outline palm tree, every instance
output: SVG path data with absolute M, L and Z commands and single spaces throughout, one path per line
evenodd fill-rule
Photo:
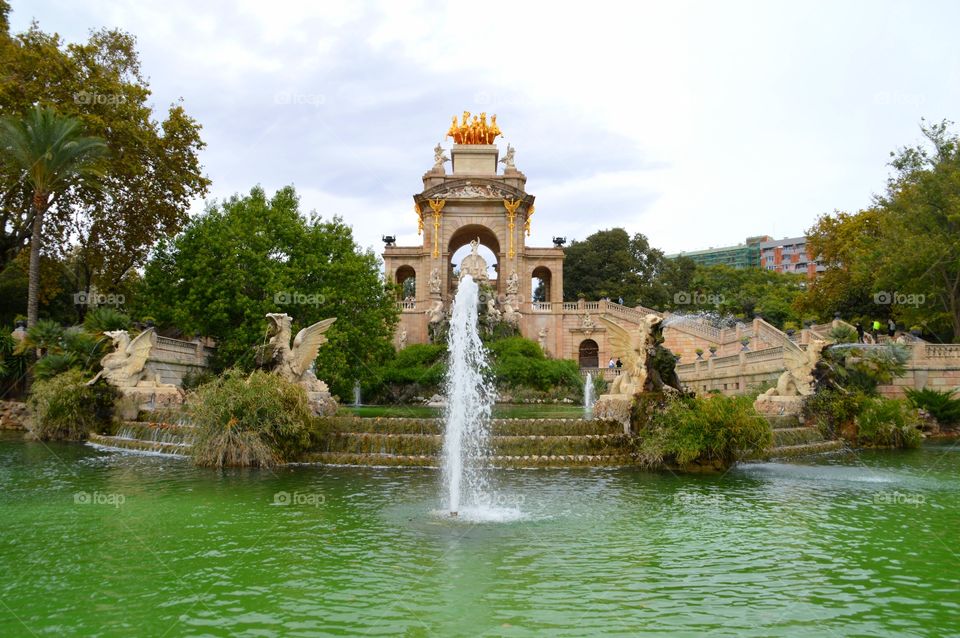
M 57 202 L 57 198 L 69 188 L 85 184 L 98 187 L 102 174 L 95 161 L 106 152 L 106 144 L 101 138 L 82 136 L 82 125 L 79 119 L 60 115 L 51 108 L 38 106 L 21 117 L 7 117 L 0 119 L 0 147 L 7 161 L 23 172 L 23 178 L 32 189 L 32 230 L 29 272 L 27 320 L 28 328 L 37 324 L 39 289 L 39 260 L 42 241 L 42 228 L 44 215 Z

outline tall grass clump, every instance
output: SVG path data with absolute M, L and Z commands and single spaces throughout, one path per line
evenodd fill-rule
M 710 397 L 680 397 L 669 399 L 663 412 L 655 412 L 646 426 L 638 430 L 635 444 L 641 464 L 656 466 L 667 460 L 682 466 L 693 464 L 729 464 L 740 458 L 765 451 L 772 444 L 772 433 L 769 424 L 753 407 L 753 400 L 749 397 L 731 397 L 719 395 Z
M 857 444 L 866 447 L 918 448 L 922 440 L 918 419 L 914 409 L 904 402 L 895 399 L 871 398 L 863 402 L 857 420 Z
M 192 422 L 197 428 L 192 449 L 193 460 L 197 465 L 221 468 L 232 466 L 266 467 L 293 460 L 310 446 L 312 416 L 305 391 L 298 385 L 285 381 L 276 375 L 258 370 L 249 375 L 234 369 L 212 382 L 200 386 L 191 396 L 188 402 L 188 411 Z
M 55 376 L 37 381 L 33 384 L 27 403 L 31 416 L 28 428 L 32 435 L 41 440 L 54 440 L 77 441 L 86 439 L 89 433 L 96 431 L 102 432 L 109 431 L 112 423 L 114 401 L 120 396 L 117 390 L 105 383 L 88 386 L 83 372 L 78 369 L 72 369 Z

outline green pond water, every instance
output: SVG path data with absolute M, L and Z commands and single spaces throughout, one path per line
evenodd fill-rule
M 0 636 L 632 636 L 943 636 L 960 634 L 960 475 L 960 446 L 934 445 L 907 452 L 865 452 L 856 456 L 789 464 L 744 464 L 721 476 L 678 476 L 629 470 L 514 470 L 493 473 L 494 502 L 504 509 L 503 522 L 475 523 L 438 516 L 438 474 L 428 470 L 291 467 L 273 471 L 210 471 L 193 468 L 187 460 L 101 451 L 82 445 L 29 443 L 8 434 L 0 440 Z

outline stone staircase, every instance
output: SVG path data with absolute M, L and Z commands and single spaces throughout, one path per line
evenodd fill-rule
M 817 428 L 802 425 L 796 416 L 776 416 L 770 415 L 766 417 L 771 424 L 773 435 L 773 446 L 765 458 L 774 459 L 787 459 L 820 454 L 843 451 L 847 448 L 842 441 L 825 439 Z
M 179 456 L 189 455 L 193 426 L 181 424 L 138 422 L 124 422 L 116 435 L 111 436 L 96 434 L 89 435 L 89 443 L 105 448 Z
M 623 466 L 632 464 L 627 440 L 618 424 L 578 419 L 549 419 L 495 419 L 492 423 L 492 453 L 488 460 L 494 467 L 546 467 Z M 327 437 L 325 448 L 306 454 L 300 462 L 351 465 L 439 467 L 442 447 L 442 422 L 438 419 L 377 418 L 338 418 L 328 420 L 333 432 Z

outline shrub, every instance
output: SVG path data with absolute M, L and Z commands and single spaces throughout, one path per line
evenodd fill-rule
M 648 426 L 639 430 L 636 443 L 641 462 L 655 466 L 667 457 L 680 465 L 709 461 L 729 463 L 743 456 L 758 453 L 768 448 L 773 440 L 769 423 L 753 407 L 753 400 L 749 397 L 730 397 L 718 395 L 706 398 L 692 397 L 672 398 L 664 411 L 653 414 Z
M 939 391 L 932 388 L 925 388 L 918 390 L 907 388 L 905 392 L 907 398 L 911 405 L 926 411 L 942 425 L 954 425 L 960 422 L 960 398 L 954 398 L 955 390 Z
M 859 338 L 856 329 L 846 325 L 840 324 L 831 329 L 828 334 L 828 338 L 834 343 L 857 343 Z
M 192 450 L 196 465 L 217 467 L 234 466 L 267 466 L 293 460 L 310 446 L 312 417 L 305 392 L 300 386 L 283 380 L 276 375 L 257 370 L 248 376 L 239 370 L 233 369 L 214 381 L 199 387 L 189 400 L 188 413 L 197 429 Z
M 900 344 L 890 344 L 883 347 L 875 348 L 852 347 L 840 349 L 829 347 L 823 351 L 821 384 L 874 396 L 879 385 L 888 384 L 896 377 L 904 375 L 905 365 L 910 355 L 909 350 Z
M 857 440 L 858 445 L 869 447 L 918 447 L 922 439 L 918 426 L 918 419 L 913 409 L 904 402 L 895 399 L 871 398 L 865 401 L 857 418 L 858 427 Z
M 515 388 L 524 387 L 543 392 L 558 389 L 571 394 L 581 394 L 583 387 L 583 381 L 577 363 L 571 360 L 548 359 L 537 342 L 520 337 L 510 337 L 490 343 L 489 348 L 492 358 L 492 373 L 498 384 L 505 388 Z
M 827 388 L 818 391 L 804 402 L 804 416 L 806 421 L 815 423 L 826 438 L 836 438 L 842 435 L 845 429 L 852 425 L 863 404 L 867 399 L 861 392 L 849 392 L 835 388 Z
M 31 420 L 28 426 L 31 433 L 41 440 L 84 440 L 91 431 L 107 431 L 111 425 L 114 403 L 120 394 L 117 390 L 105 383 L 88 386 L 81 370 L 72 369 L 51 378 L 37 381 L 32 386 L 28 404 L 31 414 Z
M 216 380 L 216 376 L 212 371 L 205 369 L 191 368 L 184 376 L 182 380 L 181 385 L 184 391 L 190 391 L 195 389 L 202 385 L 209 383 Z
M 90 310 L 86 315 L 84 319 L 84 328 L 89 332 L 95 334 L 102 334 L 108 331 L 121 330 L 129 329 L 130 319 L 128 315 L 124 314 L 113 308 L 102 306 Z

